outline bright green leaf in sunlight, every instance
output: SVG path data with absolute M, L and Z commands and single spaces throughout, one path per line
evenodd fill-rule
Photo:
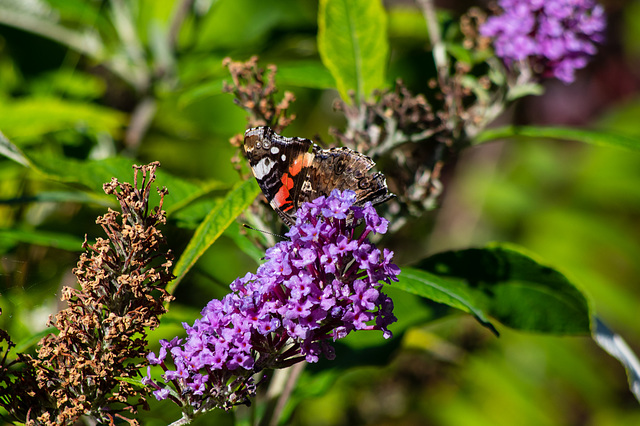
M 62 68 L 45 73 L 32 81 L 30 85 L 30 89 L 33 93 L 44 94 L 51 96 L 57 96 L 76 99 L 96 99 L 104 95 L 106 88 L 106 82 L 98 76 L 82 72 L 78 70 Z
M 428 39 L 428 31 L 425 23 L 424 16 L 417 8 L 399 5 L 395 5 L 394 7 L 389 9 L 388 14 L 389 22 L 388 29 L 390 38 L 403 38 L 406 43 L 412 42 L 424 44 Z
M 92 192 L 76 191 L 43 191 L 33 195 L 16 198 L 8 197 L 10 198 L 0 198 L 0 205 L 15 205 L 29 202 L 42 203 L 52 202 L 55 203 L 71 202 L 82 203 L 92 203 L 107 206 L 114 205 L 101 196 Z
M 495 328 L 488 319 L 487 315 L 481 308 L 474 294 L 468 292 L 464 285 L 458 280 L 440 276 L 416 268 L 404 267 L 401 271 L 399 278 L 399 282 L 394 284 L 394 286 L 408 292 L 449 306 L 472 314 L 477 318 L 479 322 L 488 328 L 496 334 L 498 334 Z
M 2 132 L 0 132 L 0 154 L 24 166 L 30 166 L 30 161 L 19 148 L 8 140 Z
M 494 244 L 484 248 L 445 252 L 434 255 L 418 263 L 418 268 L 440 277 L 436 284 L 446 283 L 447 291 L 475 306 L 511 328 L 522 330 L 559 334 L 581 334 L 590 332 L 590 312 L 587 300 L 582 292 L 566 277 L 555 269 L 540 263 L 521 250 L 514 247 Z M 446 301 L 450 306 L 458 307 Z
M 476 137 L 473 143 L 475 145 L 500 139 L 518 137 L 541 138 L 551 138 L 555 139 L 576 141 L 604 147 L 613 147 L 636 151 L 640 151 L 640 139 L 636 138 L 612 133 L 605 131 L 590 130 L 559 127 L 508 126 L 498 128 L 485 130 Z
M 114 177 L 123 182 L 133 182 L 133 171 L 132 167 L 134 163 L 131 159 L 120 157 L 109 158 L 101 160 L 81 161 L 60 156 L 55 156 L 49 153 L 41 153 L 33 150 L 23 152 L 0 134 L 0 153 L 23 165 L 27 166 L 48 179 L 66 183 L 77 183 L 89 188 L 97 194 L 103 194 L 102 186 Z M 157 187 L 167 187 L 170 191 L 165 197 L 163 207 L 169 214 L 183 207 L 199 197 L 214 190 L 226 187 L 217 181 L 199 185 L 171 175 L 159 169 L 156 173 L 157 178 L 155 183 Z
M 176 264 L 173 273 L 177 278 L 167 286 L 167 290 L 172 294 L 180 281 L 202 255 L 218 238 L 235 219 L 243 211 L 251 204 L 260 191 L 254 179 L 249 179 L 238 184 L 230 191 L 222 202 L 218 203 L 216 207 L 211 211 L 196 230 L 180 258 Z
M 321 59 L 336 81 L 338 90 L 343 100 L 350 102 L 348 94 L 353 89 L 358 101 L 369 96 L 374 89 L 383 89 L 385 82 L 385 72 L 388 60 L 387 19 L 386 13 L 380 0 L 321 0 L 318 15 L 319 28 L 318 33 L 318 46 Z
M 126 123 L 126 114 L 113 109 L 85 102 L 43 97 L 37 98 L 27 98 L 23 100 L 7 101 L 0 102 L 0 127 L 10 139 L 15 139 L 40 141 L 43 134 L 51 132 L 73 129 L 86 129 L 93 132 L 106 132 L 116 138 Z

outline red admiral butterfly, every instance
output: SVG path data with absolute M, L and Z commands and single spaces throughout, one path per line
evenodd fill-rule
M 347 147 L 323 149 L 308 139 L 297 137 L 290 138 L 281 136 L 268 127 L 258 127 L 246 130 L 243 144 L 244 152 L 256 179 L 267 200 L 286 225 L 290 227 L 295 223 L 297 210 L 301 204 L 322 196 L 328 196 L 332 190 L 353 190 L 356 194 L 356 205 L 360 206 L 370 201 L 375 205 L 386 201 L 394 196 L 388 189 L 385 177 L 381 173 L 369 174 L 368 171 L 376 164 L 368 157 Z

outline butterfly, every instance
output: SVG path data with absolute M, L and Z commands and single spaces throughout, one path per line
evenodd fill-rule
M 375 162 L 365 155 L 345 147 L 323 149 L 308 139 L 297 137 L 284 137 L 274 132 L 271 128 L 263 126 L 250 129 L 245 132 L 243 147 L 244 154 L 261 189 L 268 202 L 289 228 L 296 222 L 296 212 L 302 204 L 321 196 L 328 196 L 333 189 L 354 191 L 357 197 L 354 205 L 361 206 L 370 201 L 374 205 L 382 203 L 395 196 L 388 189 L 383 173 L 368 173 L 375 166 Z

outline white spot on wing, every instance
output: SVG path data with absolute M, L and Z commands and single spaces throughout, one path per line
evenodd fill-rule
M 282 161 L 286 161 L 286 155 L 284 154 L 283 153 L 281 157 Z
M 257 163 L 253 168 L 254 175 L 258 180 L 262 180 L 271 170 L 276 163 L 269 158 L 265 157 Z
M 272 149 L 270 150 L 273 155 L 277 155 L 275 154 L 279 153 L 279 149 L 278 148 L 274 146 L 275 147 L 270 148 Z

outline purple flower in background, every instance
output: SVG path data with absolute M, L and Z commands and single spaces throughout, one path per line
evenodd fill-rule
M 180 395 L 182 402 L 197 408 L 203 407 L 228 409 L 237 404 L 246 403 L 256 390 L 252 375 L 264 369 L 284 367 L 300 361 L 317 362 L 321 354 L 331 360 L 334 356 L 334 350 L 330 343 L 344 337 L 354 330 L 381 330 L 385 339 L 392 336 L 387 327 L 396 320 L 391 299 L 380 291 L 384 282 L 396 281 L 400 270 L 391 261 L 393 253 L 388 250 L 381 251 L 367 240 L 369 233 L 386 233 L 387 220 L 378 216 L 369 202 L 363 207 L 353 206 L 355 195 L 352 191 L 333 191 L 329 197 L 320 197 L 302 206 L 297 212 L 297 221 L 287 235 L 291 240 L 279 243 L 265 252 L 267 261 L 256 272 L 237 279 L 230 285 L 232 292 L 222 299 L 210 301 L 192 327 L 184 323 L 187 339 L 162 340 L 159 355 L 149 354 L 149 363 L 163 367 L 165 382 L 172 382 L 178 391 L 172 395 L 148 376 L 145 381 L 156 389 L 153 393 L 160 399 Z M 170 360 L 175 370 L 167 368 Z
M 606 23 L 603 8 L 593 0 L 499 0 L 498 5 L 505 11 L 502 15 L 490 17 L 480 29 L 480 33 L 484 36 L 493 38 L 496 55 L 504 60 L 507 67 L 514 62 L 528 60 L 535 72 L 543 77 L 553 76 L 566 83 L 574 81 L 574 71 L 585 66 L 591 56 L 597 52 L 596 44 L 602 42 Z

